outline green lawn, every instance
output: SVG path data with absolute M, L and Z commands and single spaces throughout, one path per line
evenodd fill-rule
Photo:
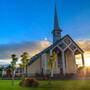
M 11 83 L 13 82 L 10 80 L 0 80 L 0 90 L 90 90 L 90 81 L 88 80 L 71 80 L 57 81 L 52 81 L 52 85 L 51 86 L 49 85 L 50 86 L 47 85 L 48 81 L 40 81 L 40 86 L 37 88 L 23 88 L 18 85 L 19 81 L 15 81 L 15 85 L 13 87 Z

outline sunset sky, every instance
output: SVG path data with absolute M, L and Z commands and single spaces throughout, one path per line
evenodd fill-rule
M 10 59 L 9 58 L 8 56 L 12 53 L 17 53 L 19 49 L 20 52 L 18 53 L 20 53 L 25 50 L 30 48 L 31 52 L 32 51 L 35 50 L 39 51 L 43 48 L 42 45 L 43 44 L 47 44 L 47 47 L 52 41 L 52 37 L 51 32 L 53 29 L 54 8 L 54 2 L 55 0 L 0 0 L 0 60 L 6 59 Z M 86 51 L 84 52 L 90 52 L 90 47 L 89 49 L 90 43 L 90 0 L 56 0 L 57 3 L 58 14 L 60 27 L 62 28 L 63 32 L 62 31 L 62 36 L 66 35 L 64 34 L 69 34 L 74 40 L 78 42 L 81 47 Z M 32 48 L 34 49 L 31 50 L 31 47 Z M 87 57 L 87 56 L 88 55 L 84 56 Z M 86 44 L 87 43 L 89 44 Z M 29 48 L 26 48 L 27 47 Z M 89 57 L 90 59 L 90 56 Z

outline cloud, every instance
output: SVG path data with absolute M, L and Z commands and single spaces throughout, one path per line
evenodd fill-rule
M 90 52 L 90 40 L 78 40 L 77 43 L 85 52 Z
M 18 58 L 19 57 L 20 57 L 21 54 L 26 51 L 27 52 L 28 52 L 30 56 L 32 56 L 38 53 L 49 46 L 51 43 L 49 41 L 46 40 L 42 41 L 27 42 L 16 43 L 10 44 L 1 44 L 0 47 L 0 60 L 6 59 L 4 60 L 8 59 L 7 60 L 11 58 L 11 54 L 16 54 Z M 85 52 L 90 52 L 90 40 L 78 40 L 77 43 Z
M 23 42 L 19 43 L 9 44 L 0 45 L 0 57 L 1 61 L 3 59 L 10 59 L 11 57 L 10 58 L 11 54 L 16 54 L 18 58 L 19 56 L 20 58 L 20 56 L 23 52 L 27 52 L 31 55 L 29 56 L 32 56 L 44 49 L 50 45 L 50 42 L 46 40 L 42 41 L 38 41 L 34 42 L 36 41 L 32 42 Z

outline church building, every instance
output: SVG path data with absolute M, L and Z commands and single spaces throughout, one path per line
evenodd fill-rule
M 49 70 L 48 66 L 48 62 L 49 58 L 52 54 L 54 52 L 55 52 L 57 56 L 57 61 L 56 59 L 54 67 L 53 71 L 53 74 L 64 75 L 69 74 L 73 74 L 77 73 L 76 57 L 74 56 L 79 55 L 81 55 L 82 65 L 83 67 L 84 65 L 84 57 L 83 53 L 84 53 L 83 51 L 76 43 L 69 35 L 65 35 L 63 38 L 61 34 L 62 30 L 59 25 L 58 17 L 57 12 L 57 10 L 55 6 L 54 21 L 54 27 L 52 33 L 53 37 L 53 41 L 52 45 L 51 45 L 47 48 L 34 56 L 33 56 L 28 64 L 28 71 L 30 75 L 35 75 L 36 73 L 40 74 L 44 73 L 42 74 L 48 74 L 48 70 Z

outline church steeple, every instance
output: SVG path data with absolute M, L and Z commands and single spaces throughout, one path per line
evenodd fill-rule
M 55 8 L 54 17 L 54 29 L 59 29 L 59 25 L 57 13 L 56 5 L 55 4 Z
M 54 28 L 52 32 L 53 36 L 53 43 L 54 43 L 59 40 L 61 39 L 61 31 L 62 31 L 59 26 L 58 18 L 56 5 L 55 5 L 54 18 Z

